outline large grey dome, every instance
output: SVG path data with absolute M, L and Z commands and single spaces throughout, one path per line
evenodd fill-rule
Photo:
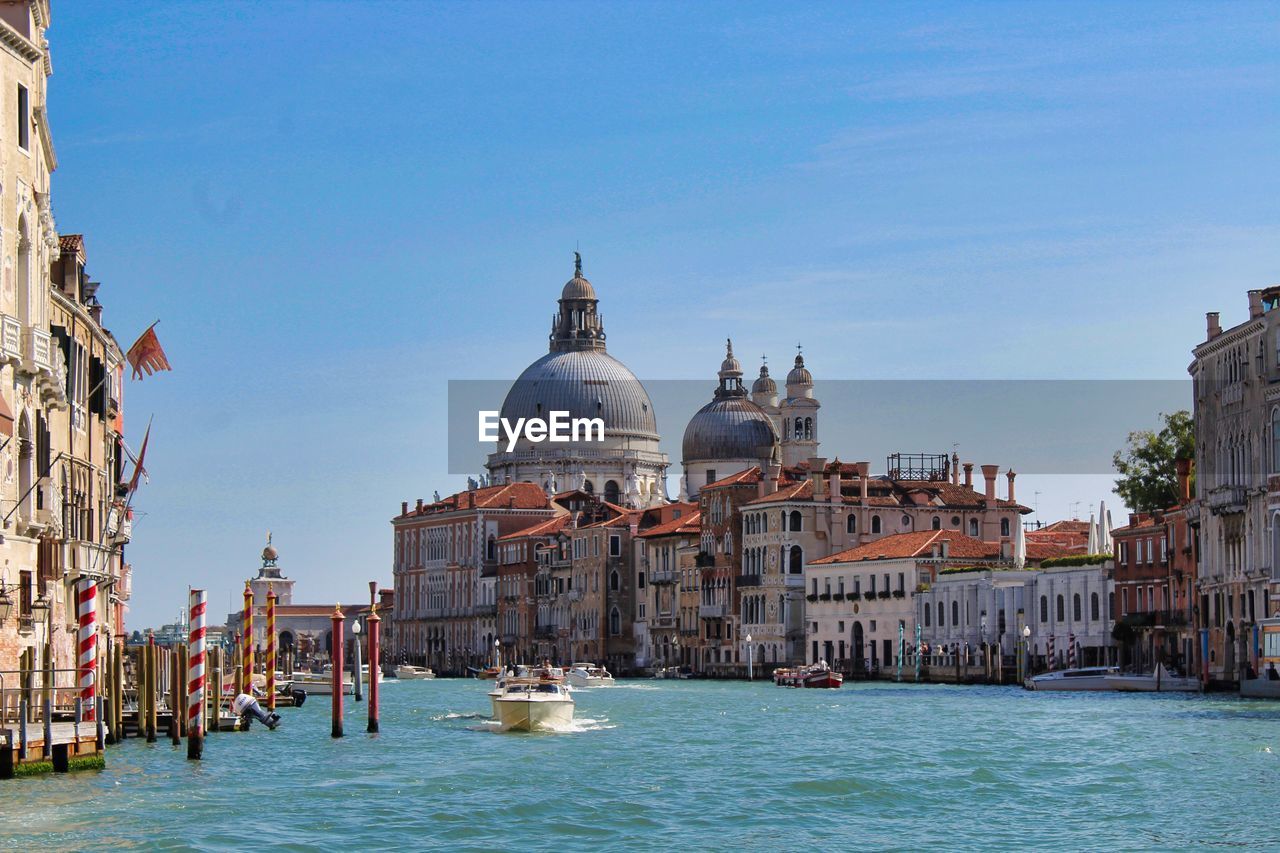
M 762 408 L 745 397 L 734 396 L 716 399 L 701 408 L 692 418 L 686 428 L 683 439 L 682 456 L 685 464 L 696 461 L 727 460 L 756 460 L 770 458 L 778 439 L 768 416 Z
M 658 439 L 658 434 L 651 401 L 643 386 L 630 370 L 602 349 L 551 352 L 535 361 L 518 377 L 503 403 L 500 416 L 508 419 L 537 417 L 545 419 L 550 411 L 568 411 L 571 417 L 601 417 L 604 421 L 606 438 L 623 435 Z

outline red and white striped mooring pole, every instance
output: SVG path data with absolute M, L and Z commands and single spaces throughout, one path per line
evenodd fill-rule
M 97 636 L 96 601 L 97 590 L 96 581 L 82 576 L 77 585 L 78 605 L 78 670 L 79 696 L 81 703 L 81 720 L 88 722 L 96 721 L 96 654 Z
M 189 593 L 188 684 L 187 699 L 188 733 L 187 756 L 189 760 L 201 760 L 205 726 L 205 700 L 206 678 L 205 672 L 206 652 L 205 642 L 206 628 L 207 593 L 202 589 L 191 589 Z

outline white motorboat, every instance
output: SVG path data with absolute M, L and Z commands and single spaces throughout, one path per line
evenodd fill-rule
M 548 680 L 510 677 L 503 680 L 499 695 L 493 698 L 494 711 L 501 731 L 546 731 L 563 730 L 572 724 L 575 704 L 569 693 L 569 689 L 562 683 Z
M 1107 674 L 1105 680 L 1109 689 L 1125 692 L 1200 692 L 1202 688 L 1201 682 L 1197 678 L 1182 676 L 1173 673 L 1161 664 L 1157 664 L 1154 672 L 1145 674 L 1127 673 Z
M 309 695 L 333 695 L 333 683 L 331 675 L 318 675 L 309 674 L 305 675 L 295 675 L 292 684 L 294 688 L 303 690 Z M 344 678 L 342 689 L 343 695 L 352 695 L 354 691 L 353 681 Z
M 680 667 L 671 666 L 657 669 L 654 673 L 652 677 L 656 679 L 685 679 L 689 678 L 689 674 L 683 671 Z
M 569 691 L 563 669 L 559 667 L 547 666 L 530 667 L 523 664 L 518 664 L 513 671 L 509 669 L 501 671 L 496 678 L 494 689 L 489 691 L 488 695 L 491 701 L 491 717 L 498 718 L 498 710 L 496 701 L 503 693 L 507 682 L 512 679 L 519 679 L 549 682 L 566 685 L 566 691 Z
M 1108 683 L 1108 677 L 1120 674 L 1117 667 L 1100 666 L 1069 669 L 1046 672 L 1028 679 L 1025 685 L 1028 689 L 1039 691 L 1104 691 L 1118 689 L 1113 685 Z
M 568 683 L 574 688 L 615 686 L 615 679 L 603 666 L 599 666 L 592 663 L 573 663 L 567 674 Z
M 434 679 L 436 676 L 433 670 L 428 667 L 421 667 L 405 664 L 394 667 L 395 677 L 402 680 L 411 680 Z

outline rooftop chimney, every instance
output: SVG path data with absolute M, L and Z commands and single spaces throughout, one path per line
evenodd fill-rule
M 827 459 L 820 457 L 810 457 L 808 461 L 809 467 L 809 474 L 812 484 L 813 496 L 816 500 L 824 495 L 824 474 Z
M 835 503 L 840 503 L 842 499 L 842 475 L 839 460 L 835 460 L 834 469 L 829 478 L 829 482 L 828 487 L 830 500 Z
M 423 507 L 423 499 L 419 497 L 416 501 L 416 510 L 421 511 Z
M 996 489 L 995 484 L 998 472 L 998 465 L 990 464 L 985 464 L 981 466 L 985 482 L 985 498 L 989 501 L 996 501 Z
M 402 501 L 402 510 L 401 515 L 406 515 L 408 512 L 408 501 Z
M 766 494 L 773 494 L 777 492 L 778 488 L 778 482 L 781 472 L 781 464 L 774 462 L 769 464 L 768 469 L 768 474 L 766 486 Z
M 960 463 L 958 453 L 953 452 L 950 463 L 950 480 L 953 485 L 958 485 L 960 481 Z
M 1179 505 L 1185 505 L 1191 501 L 1190 486 L 1190 478 L 1192 467 L 1192 460 L 1184 458 L 1175 459 L 1175 466 L 1178 483 L 1178 487 Z
M 1219 312 L 1206 312 L 1207 330 L 1207 341 L 1212 341 L 1221 335 L 1220 316 Z
M 1007 472 L 1008 492 L 1008 501 L 1011 503 L 1015 501 L 1015 481 L 1016 473 L 1011 469 Z
M 860 481 L 860 497 L 864 505 L 868 498 L 869 474 L 869 469 L 870 463 L 864 461 L 856 463 L 857 471 Z
M 973 474 L 974 464 L 970 462 L 966 462 L 963 466 L 964 470 L 964 486 L 972 489 L 973 481 Z
M 950 540 L 945 539 L 940 542 L 940 553 L 942 559 L 948 559 L 950 555 Z
M 1255 319 L 1263 315 L 1263 308 L 1261 290 L 1248 290 L 1249 308 L 1249 313 L 1250 319 Z

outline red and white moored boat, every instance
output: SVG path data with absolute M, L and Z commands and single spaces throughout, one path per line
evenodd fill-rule
M 823 660 L 818 663 L 802 667 L 787 667 L 776 669 L 773 674 L 776 686 L 815 688 L 839 688 L 843 682 L 843 674 L 832 670 Z

